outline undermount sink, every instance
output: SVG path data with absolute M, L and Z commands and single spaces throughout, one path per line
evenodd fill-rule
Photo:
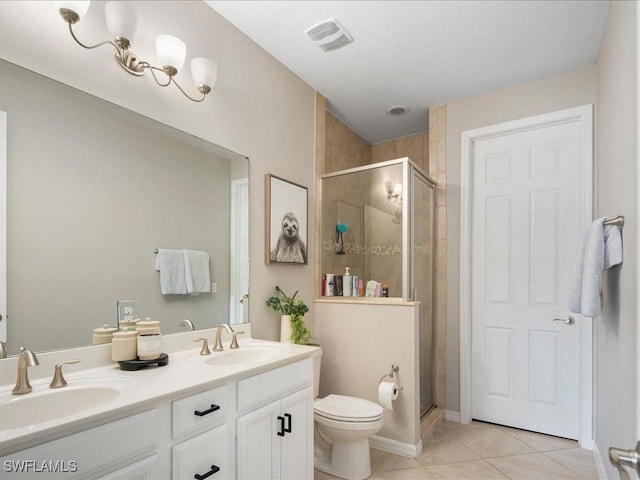
M 220 353 L 214 353 L 211 357 L 207 358 L 206 363 L 210 365 L 226 366 L 230 365 L 251 364 L 267 361 L 283 354 L 287 351 L 287 347 L 277 344 L 272 345 L 248 346 L 241 346 L 240 348 L 232 350 L 226 350 Z
M 69 386 L 57 389 L 51 389 L 46 385 L 37 385 L 31 393 L 17 396 L 12 394 L 8 391 L 0 394 L 0 418 L 2 418 L 0 429 L 9 429 L 25 427 L 63 418 L 83 412 L 114 401 L 126 390 L 131 387 L 131 383 L 123 379 L 91 378 L 93 379 L 69 379 Z

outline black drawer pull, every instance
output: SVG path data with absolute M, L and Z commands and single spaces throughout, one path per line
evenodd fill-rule
M 195 474 L 194 477 L 197 480 L 203 480 L 216 473 L 221 469 L 215 465 L 211 465 L 211 470 L 206 473 L 202 475 L 198 474 Z
M 287 413 L 284 414 L 285 417 L 288 421 L 288 427 L 284 428 L 284 432 L 289 433 L 293 432 L 292 431 L 292 415 Z
M 285 427 L 284 429 L 285 422 L 285 418 L 282 416 L 278 416 L 277 418 L 280 422 L 280 431 L 277 432 L 277 435 L 280 436 L 284 436 L 285 434 Z
M 208 410 L 202 411 L 196 410 L 195 409 L 194 414 L 198 416 L 204 416 L 209 414 L 220 409 L 219 405 L 212 404 Z

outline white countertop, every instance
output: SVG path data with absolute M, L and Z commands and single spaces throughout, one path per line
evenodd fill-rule
M 239 337 L 240 348 L 277 346 L 280 350 L 272 357 L 263 361 L 249 364 L 216 365 L 216 359 L 228 353 L 228 341 L 224 342 L 226 352 L 215 352 L 207 356 L 200 356 L 200 345 L 192 343 L 194 337 L 206 336 L 212 344 L 210 332 L 197 331 L 184 334 L 183 341 L 172 340 L 173 347 L 186 346 L 191 348 L 169 352 L 169 364 L 162 367 L 153 366 L 137 371 L 123 371 L 114 363 L 74 371 L 73 366 L 65 366 L 64 375 L 69 385 L 60 390 L 78 388 L 90 384 L 96 385 L 113 383 L 124 386 L 117 398 L 101 405 L 59 418 L 17 428 L 3 429 L 0 415 L 0 457 L 17 450 L 49 439 L 80 426 L 97 422 L 109 416 L 144 410 L 159 400 L 183 396 L 263 372 L 310 357 L 321 355 L 321 350 L 317 347 L 289 344 Z M 50 376 L 31 381 L 32 393 L 18 396 L 10 394 L 14 384 L 0 386 L 0 406 L 9 402 L 18 402 L 31 395 L 45 395 L 53 391 L 49 388 Z M 66 355 L 66 359 L 77 358 L 70 349 Z M 29 368 L 29 373 L 42 366 L 42 359 L 39 366 Z M 109 351 L 108 347 L 100 346 L 102 350 Z M 94 358 L 86 363 L 97 363 Z M 100 356 L 104 361 L 104 351 Z

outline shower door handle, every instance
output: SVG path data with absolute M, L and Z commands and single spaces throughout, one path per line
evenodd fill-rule
M 553 319 L 553 322 L 562 322 L 566 324 L 567 325 L 574 325 L 575 323 L 575 318 L 571 316 L 568 316 L 563 319 L 559 318 L 557 318 Z

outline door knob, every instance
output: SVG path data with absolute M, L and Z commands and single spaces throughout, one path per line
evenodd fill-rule
M 562 322 L 566 324 L 567 325 L 573 325 L 575 324 L 575 320 L 574 317 L 570 316 L 568 316 L 563 319 L 559 318 L 556 318 L 552 320 L 555 322 Z
M 624 467 L 631 467 L 638 473 L 640 473 L 640 442 L 638 442 L 635 450 L 624 450 L 613 447 L 609 448 L 609 457 L 612 464 L 618 469 L 621 480 L 629 480 L 630 476 Z

